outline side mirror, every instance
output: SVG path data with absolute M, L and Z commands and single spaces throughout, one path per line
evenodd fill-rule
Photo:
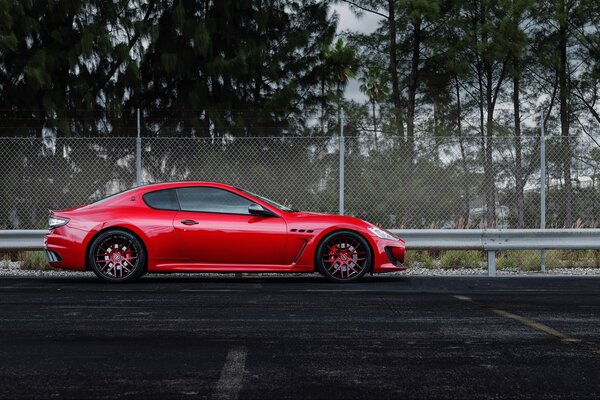
M 276 216 L 274 213 L 260 205 L 255 203 L 253 203 L 249 205 L 248 210 L 251 215 L 258 215 L 268 217 Z

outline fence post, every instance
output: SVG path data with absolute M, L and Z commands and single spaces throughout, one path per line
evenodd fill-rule
M 540 115 L 541 119 L 540 125 L 541 129 L 540 142 L 540 228 L 545 230 L 546 206 L 546 165 L 545 142 L 544 119 L 544 111 L 542 107 Z M 543 248 L 540 253 L 541 257 L 541 271 L 544 272 L 546 271 L 545 259 L 545 251 Z
M 140 111 L 138 107 L 137 112 L 137 126 L 136 149 L 136 186 L 140 186 L 142 177 L 141 178 L 142 173 L 141 162 L 141 130 L 140 115 Z
M 339 138 L 339 214 L 342 215 L 344 214 L 344 205 L 345 197 L 344 199 L 345 181 L 345 141 L 343 129 L 344 127 L 344 111 L 341 106 L 339 112 L 340 113 L 339 124 L 340 131 Z

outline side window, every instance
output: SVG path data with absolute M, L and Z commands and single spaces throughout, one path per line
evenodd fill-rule
M 249 214 L 248 207 L 252 202 L 238 195 L 222 189 L 207 187 L 190 187 L 186 188 L 177 189 L 177 194 L 182 211 L 195 211 L 215 213 L 244 214 Z
M 170 189 L 166 190 L 161 190 L 147 193 L 143 195 L 143 199 L 148 206 L 155 209 L 168 210 L 179 210 L 179 206 L 176 194 L 174 189 Z

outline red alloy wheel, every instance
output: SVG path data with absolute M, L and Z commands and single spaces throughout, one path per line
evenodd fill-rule
M 96 275 L 105 280 L 112 281 L 124 281 L 137 278 L 141 274 L 143 262 L 145 261 L 145 254 L 140 242 L 136 237 L 127 232 L 121 231 L 111 231 L 99 236 L 91 247 L 90 259 L 92 268 Z
M 339 232 L 327 237 L 320 246 L 319 257 L 321 262 L 319 266 L 322 273 L 331 280 L 348 282 L 360 279 L 369 269 L 371 261 L 371 252 L 369 247 L 364 239 L 358 235 L 351 232 Z

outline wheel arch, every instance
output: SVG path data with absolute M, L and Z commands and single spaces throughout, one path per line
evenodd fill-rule
M 147 272 L 148 264 L 148 249 L 145 242 L 144 238 L 134 230 L 129 228 L 125 226 L 117 225 L 112 225 L 103 228 L 93 234 L 89 239 L 86 246 L 84 263 L 86 272 L 91 270 L 89 263 L 89 252 L 92 244 L 97 237 L 105 232 L 113 230 L 117 230 L 124 231 L 136 237 L 141 243 L 143 248 L 146 255 L 144 265 L 144 273 Z
M 372 273 L 374 269 L 375 263 L 375 254 L 374 250 L 373 245 L 368 237 L 359 231 L 351 228 L 340 227 L 335 229 L 324 232 L 317 242 L 314 248 L 314 272 L 319 272 L 318 267 L 319 251 L 321 244 L 330 236 L 342 232 L 349 232 L 355 234 L 360 237 L 364 239 L 368 246 L 371 253 L 371 257 L 370 264 L 368 268 L 367 273 Z

